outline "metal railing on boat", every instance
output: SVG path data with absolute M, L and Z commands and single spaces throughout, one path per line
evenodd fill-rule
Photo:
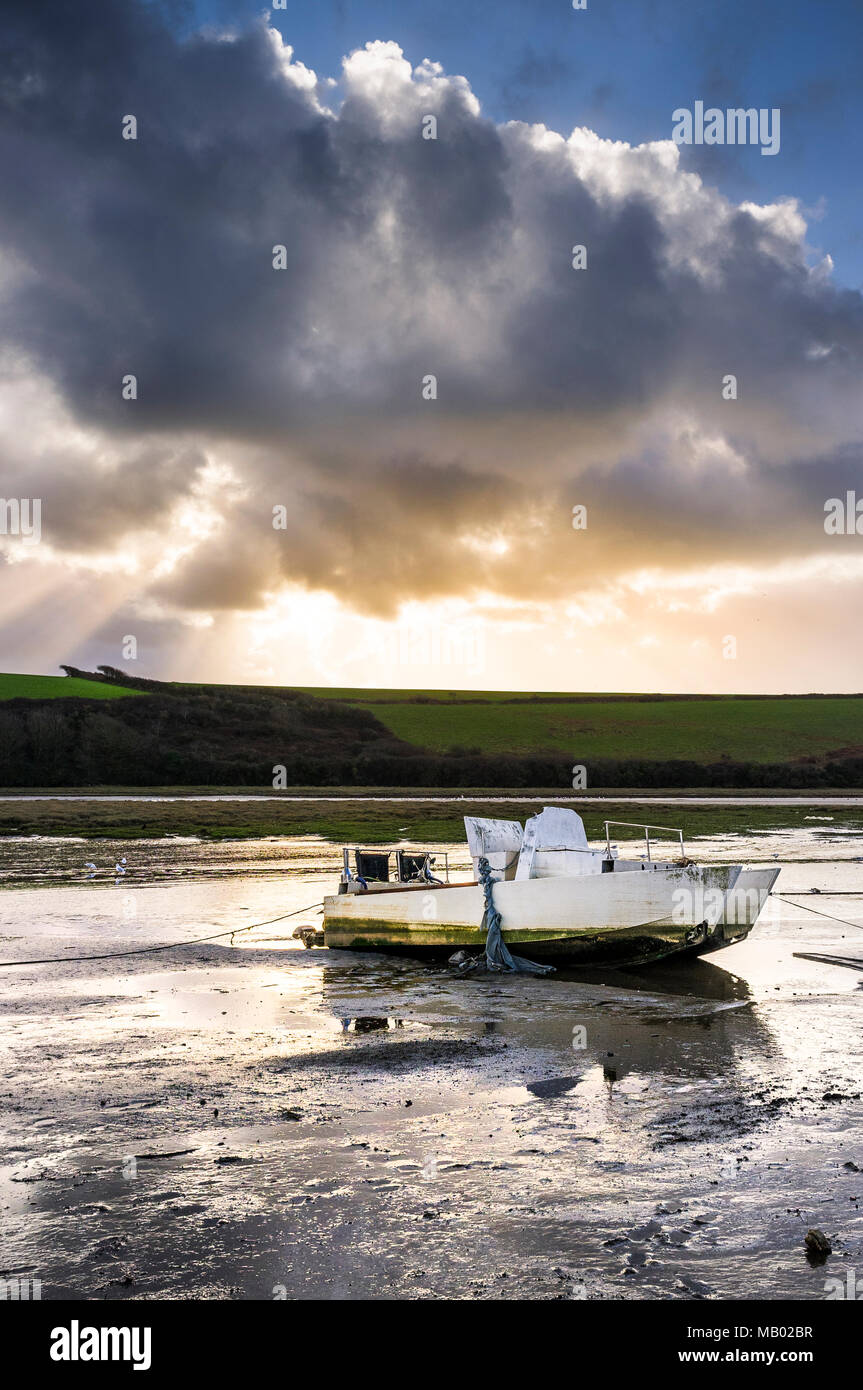
M 651 863 L 651 849 L 650 830 L 662 831 L 679 837 L 681 858 L 685 858 L 684 842 L 682 829 L 644 823 L 637 823 L 612 820 L 605 822 L 606 841 L 607 853 L 611 852 L 609 827 L 614 826 L 640 829 L 645 832 L 647 859 Z

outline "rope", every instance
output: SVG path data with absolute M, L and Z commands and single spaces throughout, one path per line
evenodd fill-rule
M 271 919 L 234 928 L 211 936 L 173 943 L 124 951 L 73 957 L 41 958 L 19 961 L 0 961 L 0 968 L 52 963 L 78 963 L 93 960 L 104 960 L 165 951 L 207 942 L 238 934 L 288 919 L 322 905 L 322 903 L 316 903 Z
M 546 975 L 554 972 L 554 967 L 531 962 L 522 957 L 512 955 L 503 939 L 501 928 L 501 916 L 493 903 L 493 882 L 490 866 L 487 858 L 481 856 L 478 860 L 478 873 L 483 886 L 485 907 L 484 918 L 487 930 L 485 951 L 486 967 L 492 971 L 501 971 L 527 973 Z
M 813 914 L 841 924 L 863 930 L 863 925 L 859 922 L 853 922 L 846 919 L 840 919 L 832 915 L 810 908 L 806 905 L 794 902 L 789 898 L 784 895 L 774 893 L 770 896 L 789 902 L 793 906 L 800 908 Z
M 555 967 L 540 965 L 511 954 L 502 936 L 500 914 L 493 904 L 492 892 L 493 880 L 487 859 L 481 857 L 478 861 L 479 880 L 483 886 L 485 901 L 484 921 L 487 928 L 487 936 L 485 952 L 486 966 L 491 971 L 505 971 L 544 974 L 554 973 Z M 458 968 L 462 975 L 478 967 L 483 957 L 477 956 L 472 959 L 461 962 Z M 632 929 L 639 930 L 667 921 L 669 913 L 637 925 Z
M 801 896 L 822 895 L 831 899 L 838 896 L 846 896 L 859 897 L 863 896 L 863 892 L 859 890 L 825 890 L 814 888 L 807 890 L 801 890 L 799 892 L 782 895 L 775 894 L 772 896 L 782 896 L 790 899 Z

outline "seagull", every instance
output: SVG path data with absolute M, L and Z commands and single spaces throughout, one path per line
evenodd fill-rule
M 122 863 L 116 863 L 115 866 L 115 873 L 119 875 L 124 875 L 126 871 L 122 866 Z
M 94 863 L 90 862 L 85 862 L 84 867 L 89 870 L 95 871 L 97 867 Z

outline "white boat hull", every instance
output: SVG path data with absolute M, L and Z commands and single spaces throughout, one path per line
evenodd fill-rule
M 703 952 L 720 948 L 749 934 L 778 870 L 742 871 L 740 866 L 645 866 L 629 864 L 613 872 L 501 881 L 494 884 L 494 903 L 501 916 L 504 941 L 535 959 L 552 958 L 580 963 L 632 964 L 684 951 Z M 413 954 L 442 954 L 461 948 L 481 948 L 485 943 L 483 887 L 475 884 L 385 887 L 327 897 L 324 903 L 325 942 L 328 947 Z

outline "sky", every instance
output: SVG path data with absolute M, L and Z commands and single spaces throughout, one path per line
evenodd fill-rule
M 46 672 L 105 663 L 161 678 L 311 685 L 591 691 L 859 691 L 863 686 L 856 618 L 863 592 L 863 535 L 855 531 L 857 495 L 863 512 L 863 250 L 859 215 L 863 5 L 618 3 L 391 3 L 339 0 L 274 9 L 242 3 L 13 3 L 3 7 L 0 89 L 0 670 Z M 675 113 L 696 106 L 761 110 L 781 135 L 775 155 L 756 145 L 675 143 Z

